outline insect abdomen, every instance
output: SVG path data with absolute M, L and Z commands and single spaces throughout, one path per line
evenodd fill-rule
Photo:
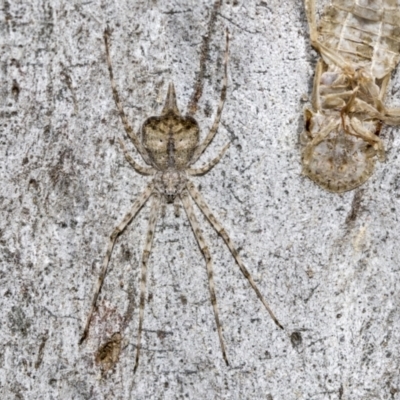
M 392 71 L 400 60 L 400 0 L 367 0 L 356 2 L 352 0 L 333 0 L 332 5 L 328 7 L 319 27 L 320 36 L 319 41 L 328 48 L 336 50 L 350 63 L 359 67 L 365 67 L 376 78 L 380 79 Z

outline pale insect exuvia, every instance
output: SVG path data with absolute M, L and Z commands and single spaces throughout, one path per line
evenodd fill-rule
M 333 0 L 331 5 L 326 9 L 318 27 L 316 21 L 315 0 L 305 0 L 311 43 L 323 58 L 317 62 L 312 95 L 312 110 L 305 109 L 305 129 L 301 136 L 303 173 L 325 189 L 334 192 L 342 192 L 350 190 L 364 183 L 373 172 L 376 159 L 382 161 L 386 158 L 384 146 L 379 136 L 382 123 L 393 125 L 400 125 L 400 109 L 391 109 L 383 105 L 391 73 L 400 59 L 400 0 Z
M 152 116 L 144 121 L 140 135 L 133 132 L 123 109 L 114 79 L 109 48 L 110 31 L 106 30 L 104 36 L 107 60 L 114 100 L 124 127 L 134 146 L 148 166 L 144 167 L 138 164 L 128 153 L 122 142 L 121 143 L 126 159 L 138 173 L 154 176 L 150 182 L 134 203 L 131 210 L 113 231 L 109 240 L 103 264 L 80 344 L 87 338 L 90 323 L 105 276 L 113 248 L 117 238 L 138 213 L 151 196 L 152 201 L 146 239 L 141 264 L 139 320 L 134 372 L 138 368 L 146 293 L 147 266 L 159 211 L 163 203 L 174 203 L 176 215 L 179 209 L 179 200 L 182 203 L 201 251 L 205 259 L 211 300 L 221 348 L 224 361 L 228 362 L 217 305 L 213 274 L 212 259 L 194 211 L 192 202 L 194 201 L 214 229 L 223 239 L 237 263 L 242 273 L 276 324 L 282 328 L 251 276 L 229 236 L 213 214 L 200 192 L 187 177 L 205 174 L 219 162 L 230 145 L 225 145 L 216 157 L 207 164 L 199 168 L 190 167 L 197 161 L 216 135 L 226 95 L 227 85 L 227 68 L 229 35 L 226 31 L 226 48 L 224 60 L 224 74 L 220 100 L 212 127 L 203 142 L 199 143 L 199 125 L 191 115 L 182 116 L 177 107 L 174 85 L 170 83 L 163 110 L 160 116 Z

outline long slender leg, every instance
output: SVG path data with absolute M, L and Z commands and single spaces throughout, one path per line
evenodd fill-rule
M 198 102 L 201 97 L 203 90 L 203 84 L 206 67 L 206 61 L 209 51 L 209 47 L 210 41 L 217 17 L 217 14 L 220 9 L 222 2 L 221 0 L 216 0 L 210 14 L 210 19 L 208 24 L 208 28 L 206 33 L 203 37 L 202 44 L 200 52 L 200 66 L 199 70 L 196 75 L 196 82 L 192 96 L 189 104 L 188 109 L 187 115 L 192 116 L 197 112 L 197 106 Z
M 256 285 L 250 273 L 245 266 L 232 241 L 220 223 L 215 217 L 199 191 L 197 190 L 192 182 L 187 182 L 187 189 L 197 205 L 216 231 L 223 239 L 231 252 L 237 263 L 242 273 L 249 283 L 277 326 L 283 329 L 283 326 L 279 322 L 272 311 Z
M 221 90 L 220 101 L 218 106 L 216 115 L 212 126 L 204 141 L 197 147 L 194 153 L 190 163 L 191 164 L 198 160 L 198 159 L 211 142 L 217 132 L 220 120 L 226 97 L 227 87 L 227 70 L 229 50 L 229 32 L 230 31 L 226 30 L 226 47 L 224 59 L 224 73 L 223 82 Z
M 154 168 L 148 167 L 144 167 L 137 163 L 130 155 L 128 151 L 125 146 L 124 142 L 120 139 L 119 138 L 119 142 L 122 149 L 125 157 L 126 159 L 137 172 L 143 175 L 153 175 L 157 172 Z
M 133 130 L 129 123 L 126 115 L 123 109 L 117 89 L 114 77 L 111 60 L 109 45 L 109 43 L 111 32 L 109 29 L 106 29 L 104 33 L 104 37 L 106 52 L 106 56 L 109 73 L 114 100 L 116 104 L 118 111 L 124 127 L 125 131 L 132 141 L 136 149 L 143 158 L 147 164 L 152 165 L 148 155 L 146 149 L 142 145 L 137 134 Z
M 186 189 L 181 195 L 182 202 L 196 238 L 196 239 L 205 259 L 209 284 L 210 295 L 214 313 L 219 339 L 223 357 L 227 365 L 230 365 L 227 358 L 226 349 L 222 332 L 217 303 L 215 289 L 214 276 L 212 264 L 212 259 L 208 247 L 205 242 L 204 238 L 197 219 L 194 213 L 193 207 Z
M 114 245 L 117 238 L 125 229 L 146 202 L 152 193 L 154 189 L 154 184 L 152 181 L 136 200 L 133 205 L 130 211 L 125 216 L 119 225 L 115 228 L 110 236 L 102 268 L 96 287 L 95 294 L 93 298 L 90 310 L 85 326 L 83 333 L 80 340 L 79 344 L 82 344 L 87 337 L 91 319 L 96 306 L 96 303 L 104 281 L 106 275 L 109 262 Z
M 222 158 L 229 147 L 231 143 L 227 143 L 220 151 L 217 157 L 216 157 L 208 163 L 205 165 L 199 168 L 191 168 L 187 169 L 187 173 L 190 175 L 194 176 L 203 175 L 211 170 Z
M 135 373 L 138 367 L 139 363 L 139 359 L 141 344 L 141 337 L 142 333 L 144 312 L 146 293 L 147 269 L 147 265 L 149 258 L 156 225 L 158 214 L 160 207 L 160 197 L 158 193 L 154 194 L 150 214 L 146 239 L 141 264 L 140 298 L 139 313 L 139 321 L 137 341 L 135 364 L 133 373 Z

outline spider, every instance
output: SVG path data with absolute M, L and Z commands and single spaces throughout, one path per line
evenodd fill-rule
M 144 121 L 140 135 L 133 132 L 122 106 L 114 78 L 109 45 L 111 32 L 107 29 L 104 34 L 107 61 L 113 95 L 124 129 L 148 167 L 141 166 L 129 155 L 122 141 L 120 142 L 126 159 L 138 173 L 154 177 L 136 200 L 130 210 L 112 232 L 109 239 L 105 256 L 88 317 L 80 343 L 84 341 L 88 334 L 91 319 L 106 275 L 109 262 L 116 239 L 125 229 L 148 200 L 152 197 L 148 228 L 141 263 L 139 319 L 134 373 L 139 363 L 146 293 L 147 267 L 157 219 L 161 206 L 166 203 L 175 205 L 175 214 L 177 214 L 180 201 L 183 205 L 198 244 L 205 259 L 211 300 L 222 353 L 224 361 L 229 365 L 218 311 L 213 274 L 212 258 L 193 208 L 193 200 L 214 229 L 223 239 L 232 254 L 245 278 L 249 283 L 277 326 L 283 329 L 256 285 L 229 236 L 212 212 L 199 191 L 187 176 L 205 175 L 219 162 L 229 147 L 229 143 L 222 148 L 217 156 L 207 164 L 199 168 L 194 168 L 190 166 L 197 161 L 216 135 L 226 96 L 227 86 L 227 71 L 229 40 L 229 32 L 226 30 L 226 47 L 224 59 L 224 74 L 219 104 L 213 124 L 204 141 L 199 144 L 199 125 L 191 115 L 182 116 L 177 106 L 174 84 L 170 83 L 164 106 L 160 116 L 152 116 Z

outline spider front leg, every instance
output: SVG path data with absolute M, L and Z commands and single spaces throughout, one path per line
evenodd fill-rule
M 109 42 L 111 34 L 111 30 L 107 28 L 104 33 L 104 38 L 106 53 L 106 57 L 110 78 L 113 95 L 115 103 L 125 130 L 128 135 L 132 141 L 136 149 L 143 158 L 148 165 L 152 165 L 150 158 L 146 150 L 143 146 L 139 139 L 139 137 L 133 130 L 129 123 L 126 115 L 124 111 L 116 85 L 113 72 L 112 66 L 109 46 Z
M 230 31 L 226 30 L 226 48 L 224 58 L 224 74 L 219 104 L 218 106 L 216 115 L 212 126 L 209 132 L 203 142 L 196 149 L 190 161 L 190 165 L 196 162 L 204 151 L 212 141 L 217 132 L 222 112 L 226 98 L 227 86 L 227 71 L 229 48 L 229 32 Z
M 241 271 L 244 276 L 248 281 L 251 286 L 259 299 L 263 304 L 266 309 L 275 323 L 279 328 L 284 329 L 277 319 L 255 283 L 250 273 L 245 266 L 232 241 L 221 224 L 215 217 L 199 191 L 197 190 L 192 182 L 187 182 L 187 188 L 191 196 L 199 208 L 206 217 L 212 226 L 215 230 L 223 239 L 231 252 Z
M 202 41 L 202 45 L 200 49 L 200 61 L 199 70 L 196 75 L 196 82 L 191 99 L 188 106 L 187 113 L 188 116 L 192 116 L 197 112 L 198 102 L 202 95 L 205 75 L 206 69 L 206 61 L 208 57 L 209 53 L 210 41 L 214 28 L 217 17 L 223 2 L 222 0 L 215 0 L 214 5 L 211 10 L 207 31 L 203 36 Z
M 149 220 L 146 239 L 142 257 L 141 266 L 140 296 L 139 315 L 139 320 L 137 342 L 135 364 L 133 372 L 135 373 L 138 367 L 139 363 L 139 359 L 141 344 L 141 339 L 143 324 L 144 312 L 146 293 L 147 269 L 148 260 L 149 260 L 152 243 L 158 215 L 161 203 L 160 199 L 160 195 L 158 193 L 154 193 L 151 207 Z
M 80 340 L 79 344 L 82 344 L 86 338 L 88 334 L 91 319 L 94 311 L 96 307 L 97 300 L 101 290 L 107 271 L 108 266 L 114 245 L 117 238 L 125 229 L 146 202 L 152 193 L 154 189 L 154 183 L 150 183 L 134 203 L 131 210 L 125 216 L 119 225 L 115 228 L 110 236 L 102 268 L 97 284 L 94 297 L 93 298 L 90 310 L 85 326 L 83 333 Z
M 227 365 L 230 365 L 227 358 L 226 349 L 222 332 L 217 303 L 215 290 L 214 275 L 211 255 L 208 247 L 205 242 L 204 238 L 197 219 L 194 213 L 193 207 L 186 189 L 181 195 L 181 199 L 193 231 L 198 244 L 206 262 L 206 266 L 209 284 L 210 296 L 215 318 L 221 349 L 224 359 Z

